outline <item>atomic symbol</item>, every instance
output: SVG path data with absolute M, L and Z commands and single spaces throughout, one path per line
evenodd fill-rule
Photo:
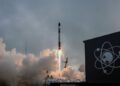
M 104 42 L 101 47 L 102 48 L 97 48 L 94 52 L 94 56 L 96 59 L 95 63 L 95 67 L 96 69 L 100 69 L 103 70 L 104 73 L 108 75 L 112 74 L 113 70 L 116 68 L 120 68 L 120 64 L 118 64 L 118 61 L 120 63 L 120 46 L 111 46 L 113 45 L 109 42 Z

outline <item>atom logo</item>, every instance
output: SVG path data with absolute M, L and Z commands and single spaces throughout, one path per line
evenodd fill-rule
M 104 73 L 107 75 L 113 74 L 111 73 L 113 72 L 115 68 L 120 68 L 120 61 L 119 62 L 119 65 L 118 62 L 119 59 L 120 60 L 120 51 L 120 46 L 111 46 L 113 45 L 109 42 L 104 42 L 101 47 L 102 48 L 97 48 L 94 52 L 94 56 L 96 59 L 95 64 L 95 68 L 98 69 L 103 70 L 103 74 Z

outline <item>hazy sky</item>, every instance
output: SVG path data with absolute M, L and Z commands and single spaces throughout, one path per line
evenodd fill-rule
M 71 65 L 76 66 L 80 66 L 80 64 L 84 64 L 85 57 L 84 54 L 84 45 L 83 41 L 88 39 L 107 34 L 119 31 L 120 29 L 120 0 L 0 0 L 0 37 L 3 38 L 8 50 L 13 49 L 11 48 L 16 48 L 17 51 L 20 52 L 24 53 L 26 44 L 27 41 L 27 46 L 28 52 L 36 54 L 39 54 L 39 52 L 47 48 L 48 48 L 52 49 L 57 48 L 57 31 L 58 33 L 57 24 L 59 21 L 62 23 L 62 45 L 64 46 L 65 54 L 65 55 L 69 57 L 70 63 Z

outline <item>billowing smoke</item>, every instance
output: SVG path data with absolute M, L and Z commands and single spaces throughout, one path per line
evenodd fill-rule
M 84 78 L 84 74 L 83 76 L 82 72 L 76 71 L 72 69 L 69 67 L 66 68 L 61 71 L 58 72 L 58 62 L 55 57 L 55 51 L 49 50 L 51 49 L 46 49 L 41 52 L 39 56 L 35 56 L 35 55 L 31 53 L 26 55 L 15 51 L 17 50 L 15 49 L 13 49 L 9 51 L 6 50 L 6 46 L 2 39 L 0 39 L 0 86 L 26 86 L 37 85 L 44 84 L 44 82 L 48 72 L 49 70 L 49 75 L 50 73 L 53 77 L 58 78 L 60 73 L 62 78 L 63 77 L 65 79 L 78 79 L 83 80 Z
M 51 72 L 51 75 L 56 78 L 60 78 L 61 76 L 61 79 L 68 80 L 77 80 L 84 81 L 85 79 L 85 77 L 84 72 L 80 72 L 76 70 L 75 71 L 72 67 L 68 66 L 69 67 L 65 68 L 61 71 L 55 71 Z

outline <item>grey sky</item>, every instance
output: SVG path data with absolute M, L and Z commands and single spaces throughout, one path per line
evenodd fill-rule
M 7 49 L 10 50 L 11 48 L 15 48 L 19 52 L 24 52 L 25 48 L 25 43 L 27 40 L 27 44 L 28 52 L 38 54 L 42 50 L 48 48 L 52 49 L 57 47 L 57 23 L 60 21 L 62 24 L 62 42 L 65 49 L 65 53 L 69 58 L 71 66 L 72 65 L 77 67 L 81 64 L 84 64 L 84 58 L 85 60 L 84 51 L 84 47 L 83 40 L 84 40 L 107 34 L 118 31 L 120 30 L 120 1 L 118 0 L 0 0 L 0 37 L 3 38 L 7 46 Z

